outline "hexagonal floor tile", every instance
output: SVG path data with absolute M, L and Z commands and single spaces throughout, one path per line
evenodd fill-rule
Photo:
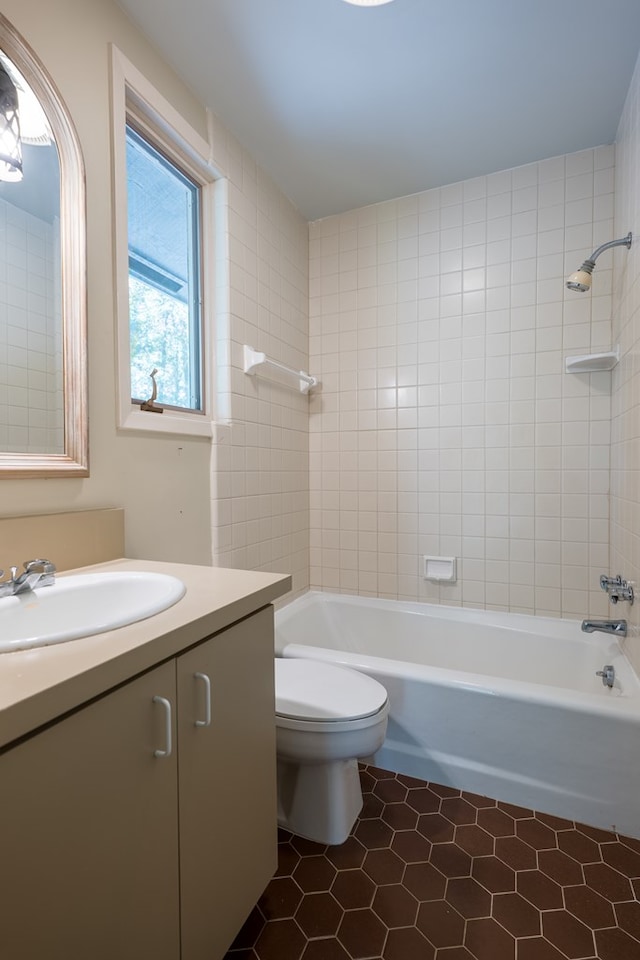
M 331 893 L 338 903 L 345 909 L 351 909 L 369 907 L 372 901 L 377 888 L 372 879 L 363 870 L 355 869 L 351 870 L 340 871 L 336 877 L 331 888 Z
M 567 910 L 591 929 L 595 929 L 616 926 L 616 920 L 612 904 L 594 890 L 585 885 L 564 888 L 564 894 L 565 906 Z
M 471 877 L 449 879 L 447 884 L 446 893 L 446 900 L 466 919 L 487 917 L 491 915 L 492 898 L 486 889 Z
M 422 903 L 419 908 L 416 925 L 420 931 L 436 948 L 441 947 L 463 945 L 465 922 L 462 916 L 446 900 L 439 900 Z
M 385 804 L 381 819 L 394 830 L 415 830 L 418 822 L 418 814 L 404 802 L 394 802 L 394 803 Z
M 404 887 L 420 901 L 438 900 L 444 898 L 446 887 L 446 878 L 432 864 L 426 863 L 407 864 L 402 881 Z
M 640 942 L 640 903 L 636 901 L 615 904 L 615 911 L 619 927 L 632 937 Z M 640 946 L 638 950 L 640 956 Z
M 371 906 L 373 910 L 388 928 L 405 927 L 414 926 L 418 910 L 418 900 L 401 884 L 395 884 L 378 887 Z
M 439 813 L 428 813 L 419 816 L 417 830 L 432 843 L 447 843 L 453 841 L 455 833 L 455 828 L 454 824 Z
M 583 868 L 575 860 L 558 849 L 539 851 L 538 856 L 538 868 L 547 876 L 562 886 L 581 884 L 584 880 Z
M 541 931 L 541 922 L 539 910 L 517 893 L 496 894 L 493 899 L 492 916 L 510 933 L 515 937 L 529 937 L 539 935 Z
M 483 856 L 487 856 L 493 854 L 494 850 L 494 838 L 481 828 L 474 824 L 462 825 L 456 827 L 454 839 L 455 843 L 473 858 Z
M 594 956 L 594 944 L 592 931 L 566 910 L 545 911 L 542 916 L 543 932 L 544 937 L 548 940 L 571 960 L 579 958 Z
M 330 893 L 319 893 L 305 896 L 295 915 L 295 919 L 307 939 L 335 936 L 343 916 L 343 910 Z
M 278 866 L 275 876 L 290 876 L 301 858 L 299 853 L 295 849 L 289 842 L 278 843 Z
M 595 937 L 600 960 L 637 960 L 639 953 L 638 941 L 630 937 L 623 931 L 618 928 L 595 931 Z
M 562 889 L 553 880 L 536 870 L 528 870 L 517 873 L 517 892 L 539 910 L 561 909 L 563 905 Z
M 405 869 L 405 864 L 393 851 L 387 849 L 369 851 L 366 856 L 363 865 L 363 869 L 368 876 L 378 885 L 400 882 Z
M 555 849 L 557 846 L 556 833 L 552 830 L 534 818 L 529 818 L 516 821 L 516 835 L 527 844 L 537 850 L 544 850 Z
M 558 834 L 558 847 L 569 856 L 578 862 L 584 864 L 599 862 L 602 860 L 599 845 L 579 831 L 574 829 L 569 831 L 560 831 Z
M 479 810 L 477 816 L 477 824 L 494 837 L 503 837 L 510 836 L 515 834 L 515 821 L 509 816 L 501 810 L 497 808 L 486 808 L 488 809 Z
M 516 880 L 516 875 L 513 869 L 495 856 L 483 856 L 472 860 L 472 876 L 491 893 L 507 892 L 515 890 Z
M 327 859 L 339 870 L 346 869 L 357 869 L 361 867 L 364 861 L 366 854 L 366 848 L 359 842 L 355 836 L 350 836 L 344 843 L 338 846 L 333 846 L 328 848 L 326 854 Z
M 376 915 L 369 909 L 348 911 L 344 915 L 338 931 L 337 938 L 345 948 L 353 960 L 361 958 L 380 956 L 387 934 L 386 928 Z
M 604 843 L 601 845 L 602 859 L 610 866 L 628 878 L 636 878 L 640 877 L 640 854 L 623 844 L 618 842 L 614 843 Z
M 384 947 L 383 956 L 384 960 L 432 960 L 435 956 L 435 949 L 415 927 L 390 930 Z
M 391 849 L 406 863 L 427 862 L 430 856 L 432 845 L 429 841 L 416 831 L 404 831 L 396 832 L 391 844 Z
M 420 814 L 425 813 L 432 813 L 439 812 L 441 799 L 428 789 L 427 790 L 426 783 L 424 787 L 414 788 L 409 789 L 406 801 L 410 807 Z
M 360 812 L 359 819 L 362 820 L 379 819 L 384 808 L 384 804 L 383 800 L 371 793 L 363 795 L 363 806 Z
M 629 900 L 633 898 L 632 887 L 628 879 L 606 864 L 602 863 L 586 864 L 583 869 L 586 884 L 612 902 Z
M 495 855 L 517 871 L 535 868 L 537 863 L 536 852 L 527 844 L 515 836 L 497 838 L 495 844 Z
M 348 954 L 340 943 L 335 938 L 329 939 L 320 939 L 312 941 L 308 943 L 302 956 L 301 960 L 351 960 Z
M 377 782 L 373 789 L 373 794 L 385 803 L 400 802 L 405 802 L 408 791 L 406 787 L 396 779 L 390 780 L 382 780 Z
M 453 843 L 447 843 L 445 844 L 434 845 L 431 854 L 431 863 L 442 873 L 449 878 L 458 877 L 469 876 L 471 872 L 471 867 L 472 861 L 471 857 Z
M 468 921 L 464 944 L 476 960 L 515 960 L 515 940 L 506 930 L 492 918 Z
M 360 769 L 365 807 L 345 844 L 331 848 L 278 830 L 278 870 L 226 955 L 231 960 L 488 960 L 640 960 L 640 842 L 517 806 L 367 766 Z
M 274 878 L 269 884 L 258 902 L 258 907 L 266 920 L 283 919 L 293 917 L 303 897 L 303 892 L 291 877 Z
M 379 819 L 374 820 L 362 820 L 357 823 L 355 829 L 355 835 L 362 845 L 368 849 L 379 849 L 389 847 L 393 838 L 394 831 L 385 823 Z
M 306 938 L 294 920 L 276 920 L 267 924 L 254 945 L 254 950 L 260 960 L 300 960 L 306 944 Z
M 467 824 L 475 824 L 478 810 L 461 797 L 443 799 L 440 810 L 442 815 L 456 825 Z
M 293 872 L 293 878 L 304 893 L 320 892 L 329 890 L 336 876 L 336 869 L 330 861 L 324 856 L 313 856 L 302 859 Z

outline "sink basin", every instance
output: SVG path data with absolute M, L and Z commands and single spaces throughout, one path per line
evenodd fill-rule
M 171 576 L 157 573 L 123 571 L 73 575 L 59 577 L 53 585 L 41 587 L 17 596 L 0 598 L 0 653 L 59 643 L 108 631 L 148 618 L 166 609 L 178 601 L 187 590 L 181 580 Z

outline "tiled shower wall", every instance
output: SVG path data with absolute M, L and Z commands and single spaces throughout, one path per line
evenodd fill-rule
M 309 552 L 308 397 L 300 394 L 296 380 L 264 369 L 250 377 L 243 372 L 243 345 L 248 345 L 297 370 L 308 367 L 308 229 L 306 221 L 224 128 L 214 123 L 214 157 L 228 177 L 228 223 L 218 245 L 219 266 L 228 256 L 228 286 L 218 285 L 218 343 L 217 421 L 213 449 L 213 558 L 219 565 L 292 574 L 294 593 L 308 589 Z
M 616 251 L 614 295 L 614 342 L 620 343 L 621 359 L 613 374 L 612 430 L 611 547 L 611 570 L 640 584 L 640 283 L 640 59 L 629 90 L 617 137 L 616 206 L 616 236 L 624 236 L 630 229 L 636 236 L 630 252 L 624 249 Z M 633 607 L 618 611 L 634 624 L 627 641 L 628 650 L 636 669 L 640 670 L 640 612 L 638 603 Z
M 0 378 L 0 449 L 17 453 L 62 453 L 64 448 L 63 425 L 62 358 L 59 288 L 55 278 L 59 261 L 59 241 L 55 227 L 10 203 L 0 199 L 0 260 L 2 267 L 0 278 L 0 365 L 3 369 Z
M 565 375 L 563 357 L 610 349 L 611 338 L 612 253 L 606 252 L 598 262 L 592 296 L 565 292 L 564 279 L 599 244 L 612 238 L 614 209 L 614 149 L 606 145 L 368 207 L 313 223 L 310 229 L 310 368 L 323 382 L 310 407 L 311 588 L 564 616 L 606 613 L 607 607 L 597 579 L 608 567 L 611 373 Z M 458 582 L 444 585 L 421 579 L 422 554 L 458 557 Z

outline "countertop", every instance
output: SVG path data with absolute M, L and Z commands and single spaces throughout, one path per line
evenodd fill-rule
M 0 654 L 0 748 L 87 702 L 263 607 L 291 589 L 291 578 L 286 575 L 152 561 L 121 559 L 65 572 L 58 576 L 105 571 L 138 571 L 166 573 L 182 579 L 187 593 L 173 606 L 145 620 L 101 634 L 39 648 Z

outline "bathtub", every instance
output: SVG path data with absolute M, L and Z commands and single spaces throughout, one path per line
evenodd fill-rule
M 582 634 L 578 621 L 309 592 L 276 613 L 276 655 L 329 661 L 355 668 L 379 680 L 388 690 L 391 710 L 386 742 L 371 761 L 379 767 L 640 838 L 640 682 L 616 640 L 604 634 Z M 615 686 L 609 690 L 595 673 L 608 663 L 616 668 Z

